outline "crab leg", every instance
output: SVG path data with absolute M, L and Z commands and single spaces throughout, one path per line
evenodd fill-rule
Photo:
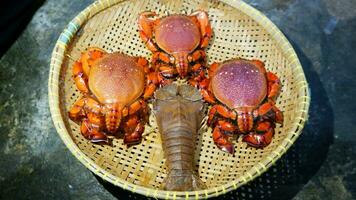
M 219 63 L 214 63 L 212 64 L 211 64 L 208 70 L 208 75 L 210 80 L 214 75 L 215 71 L 217 70 L 220 65 Z
M 214 103 L 216 102 L 214 97 L 213 94 L 209 91 L 205 89 L 201 89 L 200 91 L 203 98 L 206 102 L 210 103 Z
M 140 111 L 142 111 L 142 115 L 143 114 L 145 118 L 147 116 L 145 116 L 148 112 L 148 108 L 146 102 L 143 100 L 141 99 L 136 101 L 129 106 L 124 107 L 122 111 L 122 118 L 126 117 L 130 115 L 131 116 L 136 114 Z
M 214 96 L 210 90 L 209 87 L 210 83 L 210 79 L 206 78 L 199 82 L 199 84 L 200 92 L 204 100 L 205 101 L 209 103 L 213 103 L 212 104 L 216 103 L 215 97 Z
M 210 91 L 210 87 L 209 89 L 210 85 L 210 79 L 208 78 L 204 78 L 203 80 L 199 82 L 199 88 L 204 89 L 206 89 Z
M 225 118 L 231 119 L 234 120 L 236 119 L 236 114 L 235 112 L 230 110 L 224 106 L 222 105 L 215 105 L 210 109 L 208 117 L 208 125 L 211 125 L 216 114 L 218 114 Z
M 201 84 L 200 84 L 204 79 L 205 81 L 204 77 L 205 79 L 204 71 L 200 70 L 202 71 L 199 71 L 193 74 L 189 81 L 187 82 L 191 82 L 193 86 L 199 86 L 200 89 Z
M 85 75 L 88 76 L 89 76 L 90 69 L 94 62 L 98 59 L 102 57 L 106 53 L 105 50 L 103 50 L 99 48 L 95 47 L 92 47 L 88 49 L 88 50 L 83 53 L 82 54 L 80 60 L 79 60 L 82 64 L 83 70 Z
M 167 79 L 160 73 L 158 73 L 157 78 L 160 86 L 164 86 L 169 84 L 173 82 L 173 80 L 171 79 Z
M 274 135 L 274 124 L 268 121 L 260 121 L 262 122 L 258 122 L 257 125 L 256 130 L 243 137 L 243 141 L 247 143 L 249 145 L 258 148 L 262 148 L 270 144 L 272 140 L 273 135 Z
M 94 100 L 90 98 L 84 97 L 75 102 L 74 104 L 70 110 L 69 115 L 72 120 L 78 120 L 82 119 L 85 115 L 86 112 L 88 112 L 87 117 L 82 120 L 82 123 L 80 129 L 83 136 L 91 141 L 95 143 L 98 142 L 107 142 L 107 138 L 105 134 L 100 131 L 103 125 L 103 121 L 100 116 L 100 105 Z
M 278 95 L 279 91 L 280 93 L 281 84 L 279 79 L 275 74 L 271 72 L 267 72 L 268 88 L 268 98 L 271 99 L 275 99 Z
M 148 62 L 145 58 L 139 57 L 137 62 L 139 66 L 141 66 L 146 74 L 146 86 L 143 97 L 145 98 L 143 99 L 147 99 L 151 97 L 156 89 L 157 85 L 158 85 L 157 74 L 156 72 L 152 72 L 152 68 L 149 67 L 149 63 Z
M 143 69 L 146 74 L 150 72 L 149 64 L 147 60 L 145 58 L 141 57 L 140 56 L 137 60 L 138 65 L 143 68 Z
M 157 72 L 151 72 L 146 75 L 147 76 L 146 81 L 146 85 L 143 96 L 144 99 L 149 99 L 153 94 L 156 89 L 159 82 L 158 81 L 158 76 Z
M 128 110 L 129 117 L 128 118 L 124 124 L 124 128 L 125 132 L 124 141 L 125 144 L 134 144 L 139 143 L 142 137 L 142 133 L 144 132 L 144 125 L 147 119 L 147 112 L 148 112 L 146 103 L 142 100 L 139 100 L 130 105 L 130 106 Z M 140 119 L 138 117 L 138 112 L 142 110 L 142 115 Z
M 101 107 L 99 103 L 93 99 L 89 97 L 83 97 L 81 98 L 75 102 L 68 113 L 70 118 L 73 120 L 79 120 L 83 117 L 84 117 L 86 112 L 89 112 L 100 113 L 101 109 Z
M 88 50 L 81 55 L 80 59 L 73 64 L 73 67 L 72 72 L 75 83 L 77 87 L 81 92 L 85 94 L 89 92 L 88 83 L 88 78 L 90 70 L 90 68 L 94 62 L 96 60 L 102 57 L 105 52 L 105 51 L 98 48 L 89 48 Z
M 203 67 L 201 64 L 197 63 L 192 67 L 192 71 L 193 73 L 192 78 L 188 81 L 192 86 L 197 87 L 200 89 L 200 92 L 204 100 L 205 101 L 209 103 L 215 103 L 215 99 L 212 93 L 209 88 L 210 80 L 209 78 L 206 78 Z M 196 74 L 195 76 L 193 75 Z
M 201 64 L 196 64 L 192 67 L 191 76 L 189 80 L 188 79 L 189 84 L 195 87 L 202 88 L 201 85 L 202 85 L 201 83 L 206 80 L 205 73 L 204 74 L 204 69 Z
M 85 94 L 89 92 L 87 76 L 84 74 L 82 64 L 81 62 L 76 62 L 73 64 L 73 68 L 72 72 L 74 80 L 76 85 L 80 92 L 85 93 Z
M 84 105 L 85 107 L 86 101 L 87 99 L 84 97 L 82 97 L 73 104 L 68 113 L 70 118 L 71 119 L 75 121 L 79 120 L 83 117 L 85 116 Z
M 205 78 L 204 66 L 200 63 L 195 63 L 191 68 L 191 76 L 189 80 L 188 81 L 192 86 L 197 87 L 195 86 L 200 86 L 200 82 L 204 80 Z
M 203 50 L 197 50 L 195 51 L 189 55 L 188 56 L 188 61 L 191 62 L 196 62 L 198 60 L 203 59 L 201 60 L 205 61 L 206 55 L 205 51 Z
M 231 142 L 231 137 L 237 128 L 237 127 L 230 123 L 225 121 L 220 121 L 220 119 L 214 129 L 213 134 L 213 140 L 214 142 L 218 147 L 220 149 L 223 151 L 233 154 L 234 150 L 234 147 L 232 143 Z
M 100 131 L 100 127 L 96 126 L 95 126 L 89 121 L 94 120 L 89 118 L 84 118 L 86 119 L 83 119 L 80 129 L 81 132 L 83 136 L 89 140 L 94 143 L 103 142 L 107 142 L 107 137 L 104 133 Z
M 165 85 L 171 82 L 172 81 L 168 81 L 167 79 L 175 77 L 178 73 L 176 69 L 168 64 L 174 64 L 174 58 L 167 54 L 168 53 L 160 52 L 155 52 L 152 57 L 151 62 L 156 71 L 158 71 L 158 81 L 160 85 Z
M 100 104 L 97 101 L 90 97 L 87 97 L 85 108 L 87 111 L 95 113 L 101 113 L 101 109 L 102 109 Z
M 199 10 L 191 14 L 191 15 L 197 22 L 198 27 L 200 27 L 201 36 L 202 38 L 200 43 L 200 47 L 203 48 L 207 47 L 209 43 L 209 41 L 212 35 L 212 29 L 209 22 L 208 15 L 206 12 Z
M 170 78 L 174 77 L 177 73 L 176 69 L 172 67 L 167 65 L 161 64 L 159 67 L 159 72 L 163 77 Z
M 152 12 L 144 12 L 140 14 L 138 19 L 139 29 L 139 33 L 141 38 L 144 42 L 148 49 L 154 52 L 158 51 L 158 49 L 152 39 L 153 37 L 153 27 L 159 22 L 158 18 L 157 20 L 151 19 L 149 18 L 156 16 L 156 13 Z
M 268 102 L 261 105 L 258 110 L 258 116 L 262 118 L 263 119 L 269 119 L 278 123 L 282 124 L 284 120 L 283 117 L 283 113 L 275 106 L 273 102 Z
M 91 98 L 84 97 L 80 99 L 72 106 L 72 107 L 69 112 L 69 114 L 70 118 L 74 120 L 78 120 L 84 117 L 86 112 L 87 114 L 88 112 L 87 117 L 82 120 L 81 128 L 80 129 L 83 136 L 93 142 L 102 142 L 106 141 L 106 135 L 98 130 L 103 126 L 103 122 L 100 116 L 100 105 L 95 105 L 95 104 Z
M 144 101 L 141 99 L 139 100 L 138 100 L 131 104 L 128 109 L 128 115 L 133 115 L 135 114 L 146 105 Z
M 173 64 L 174 62 L 174 57 L 172 57 L 166 53 L 162 52 L 155 52 L 152 57 L 151 61 L 154 66 L 160 61 L 168 64 L 171 63 Z
M 198 63 L 194 65 L 191 69 L 191 76 L 189 80 L 187 81 L 191 83 L 191 85 L 196 86 L 200 86 L 200 82 L 206 79 L 205 78 L 204 67 L 200 64 Z
M 139 143 L 140 142 L 142 137 L 142 133 L 144 132 L 144 127 L 143 123 L 138 121 L 132 122 L 128 121 L 128 122 L 127 126 L 132 127 L 134 127 L 134 130 L 131 132 L 126 132 L 125 130 L 124 140 L 124 144 L 130 145 Z
M 202 64 L 198 63 L 196 64 L 191 67 L 191 71 L 194 73 L 197 73 L 198 71 L 198 73 L 202 71 L 204 70 L 202 69 L 204 69 Z

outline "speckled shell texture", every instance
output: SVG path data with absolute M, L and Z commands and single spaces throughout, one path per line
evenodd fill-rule
M 186 16 L 180 15 L 174 15 L 163 18 L 157 27 L 155 31 L 155 35 L 158 46 L 167 52 L 171 53 L 184 51 L 186 52 L 190 52 L 196 48 L 199 44 L 200 40 L 200 32 L 198 28 L 190 18 Z
M 212 90 L 215 96 L 218 100 L 226 105 L 231 108 L 249 107 L 253 108 L 260 104 L 265 97 L 267 92 L 267 83 L 265 71 L 256 66 L 252 63 L 246 60 L 241 60 L 239 59 L 226 62 L 219 66 L 212 79 Z
M 95 63 L 95 64 L 91 69 L 89 77 L 89 86 L 91 91 L 98 99 L 102 103 L 117 103 L 123 105 L 123 106 L 129 104 L 135 100 L 143 93 L 144 87 L 144 72 L 142 68 L 138 66 L 135 58 L 131 57 L 118 53 L 112 53 L 106 55 Z

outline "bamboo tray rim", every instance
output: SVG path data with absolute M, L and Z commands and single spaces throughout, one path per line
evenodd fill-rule
M 98 13 L 112 6 L 128 0 L 97 0 L 77 15 L 67 26 L 61 34 L 55 46 L 51 57 L 49 78 L 48 87 L 48 93 L 51 116 L 56 129 L 59 135 L 67 147 L 76 158 L 90 170 L 103 179 L 126 190 L 150 197 L 158 198 L 187 199 L 195 199 L 215 197 L 230 191 L 234 190 L 259 176 L 278 160 L 291 146 L 301 133 L 308 116 L 310 101 L 310 95 L 308 85 L 300 62 L 293 48 L 284 35 L 265 15 L 241 0 L 219 0 L 222 2 L 244 13 L 257 22 L 269 33 L 291 64 L 291 66 L 301 81 L 297 83 L 299 91 L 306 95 L 299 97 L 304 100 L 299 103 L 301 107 L 299 119 L 293 126 L 292 130 L 297 130 L 296 132 L 290 131 L 277 148 L 272 151 L 270 155 L 266 157 L 249 170 L 235 180 L 221 186 L 197 191 L 188 191 L 184 192 L 172 191 L 165 191 L 157 189 L 153 189 L 133 184 L 111 174 L 93 162 L 89 157 L 84 154 L 74 142 L 66 129 L 60 108 L 59 91 L 59 81 L 61 69 L 66 52 L 68 46 L 77 32 L 85 22 Z

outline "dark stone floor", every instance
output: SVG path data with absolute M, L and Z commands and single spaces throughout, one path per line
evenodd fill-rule
M 356 133 L 355 118 L 356 106 L 353 96 L 356 92 L 356 0 L 248 0 L 246 1 L 264 13 L 283 31 L 294 46 L 301 61 L 310 85 L 312 98 L 309 121 L 297 143 L 269 171 L 251 183 L 221 198 L 225 199 L 294 199 L 298 200 L 311 199 L 332 199 L 339 200 L 356 199 Z M 97 178 L 74 158 L 59 138 L 51 121 L 47 95 L 47 84 L 50 56 L 56 40 L 67 23 L 80 11 L 92 2 L 91 0 L 76 1 L 66 0 L 48 0 L 36 13 L 26 29 L 0 60 L 0 199 L 113 199 L 142 198 L 108 184 Z

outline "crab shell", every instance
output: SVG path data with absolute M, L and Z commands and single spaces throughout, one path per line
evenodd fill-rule
M 91 91 L 99 101 L 100 103 L 105 104 L 117 104 L 123 106 L 130 104 L 134 101 L 143 93 L 145 84 L 145 76 L 143 68 L 138 65 L 136 57 L 131 57 L 118 53 L 111 53 L 106 55 L 100 59 L 96 61 L 91 69 L 89 77 L 89 87 Z
M 219 67 L 215 72 L 212 78 L 211 85 L 212 91 L 217 99 L 231 109 L 237 109 L 242 108 L 252 110 L 258 106 L 265 98 L 267 93 L 267 87 L 266 70 L 262 66 L 256 65 L 251 61 L 246 60 L 242 59 L 237 59 L 235 60 L 231 60 L 223 63 Z
M 154 33 L 156 41 L 159 47 L 168 53 L 173 54 L 179 52 L 186 52 L 190 53 L 199 45 L 201 37 L 199 28 L 193 20 L 193 19 L 187 16 L 183 15 L 173 15 L 162 18 L 160 22 L 157 26 Z

